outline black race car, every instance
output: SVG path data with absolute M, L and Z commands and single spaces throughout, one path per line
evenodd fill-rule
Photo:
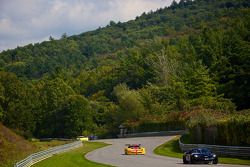
M 191 163 L 211 163 L 216 164 L 218 163 L 218 159 L 217 155 L 208 150 L 209 149 L 203 148 L 195 148 L 197 149 L 192 149 L 184 153 L 183 158 L 183 162 L 184 164 Z

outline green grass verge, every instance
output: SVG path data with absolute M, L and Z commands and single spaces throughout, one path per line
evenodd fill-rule
M 178 141 L 180 137 L 179 135 L 171 140 L 157 147 L 153 152 L 159 155 L 167 156 L 177 158 L 182 158 L 183 153 L 181 151 L 179 147 L 179 145 Z M 249 158 L 239 158 L 223 157 L 219 157 L 219 163 L 228 164 L 235 164 L 246 165 L 250 165 L 250 161 Z
M 246 165 L 250 165 L 250 160 L 246 158 L 245 159 L 241 158 L 237 158 L 225 157 L 219 157 L 219 163 L 228 164 L 233 164 Z
M 32 166 L 33 167 L 84 167 L 111 167 L 108 165 L 106 165 L 93 162 L 90 161 L 85 158 L 85 154 L 86 154 L 91 151 L 108 145 L 108 144 L 97 142 L 84 142 L 83 146 L 79 148 L 72 150 L 71 151 L 56 155 L 52 157 L 42 161 Z
M 172 157 L 177 158 L 182 158 L 183 153 L 182 152 L 179 147 L 179 142 L 178 144 L 179 136 L 176 137 L 169 141 L 159 146 L 155 149 L 154 148 L 154 153 L 160 155 Z

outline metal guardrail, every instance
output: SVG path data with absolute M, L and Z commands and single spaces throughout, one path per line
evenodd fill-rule
M 250 157 L 250 147 L 231 146 L 229 146 L 214 145 L 198 144 L 183 144 L 179 138 L 179 143 L 180 149 L 184 152 L 194 148 L 207 148 L 212 151 L 218 155 L 228 156 L 245 157 Z
M 77 139 L 73 139 L 61 138 L 40 138 L 39 141 L 50 141 L 54 140 L 63 141 L 74 141 Z
M 13 166 L 15 167 L 29 167 L 36 163 L 52 156 L 59 153 L 65 152 L 72 149 L 77 148 L 83 145 L 81 141 L 77 141 L 72 143 L 71 143 L 55 147 L 51 148 L 47 150 L 42 151 L 32 154 L 26 158 L 18 162 Z
M 120 138 L 125 138 L 140 137 L 145 137 L 149 136 L 147 137 L 154 136 L 167 136 L 178 135 L 182 135 L 188 132 L 185 130 L 178 130 L 176 131 L 166 131 L 152 132 L 148 132 L 136 133 L 124 134 L 123 136 L 119 135 L 117 136 Z

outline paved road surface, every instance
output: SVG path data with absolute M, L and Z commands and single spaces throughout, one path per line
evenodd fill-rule
M 245 167 L 241 165 L 227 165 L 223 164 L 213 165 L 204 165 L 206 164 L 199 165 L 195 164 L 193 165 L 187 164 L 183 164 L 181 159 L 173 158 L 162 156 L 156 155 L 153 153 L 153 149 L 158 146 L 171 139 L 173 137 L 167 136 L 163 136 L 165 137 L 150 137 L 132 138 L 116 139 L 112 139 L 98 140 L 98 141 L 107 143 L 112 145 L 95 150 L 87 154 L 86 157 L 89 160 L 105 164 L 122 167 L 200 167 L 198 166 L 207 167 L 217 166 L 222 167 Z M 142 144 L 146 149 L 146 155 L 124 155 L 124 148 L 125 144 Z

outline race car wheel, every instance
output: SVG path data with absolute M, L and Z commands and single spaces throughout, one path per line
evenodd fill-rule
M 183 158 L 183 163 L 185 164 L 189 163 L 188 162 L 184 156 Z
M 218 163 L 218 159 L 216 159 L 212 161 L 213 164 L 217 164 Z
M 195 162 L 191 156 L 190 161 L 190 163 L 192 164 L 196 163 Z

